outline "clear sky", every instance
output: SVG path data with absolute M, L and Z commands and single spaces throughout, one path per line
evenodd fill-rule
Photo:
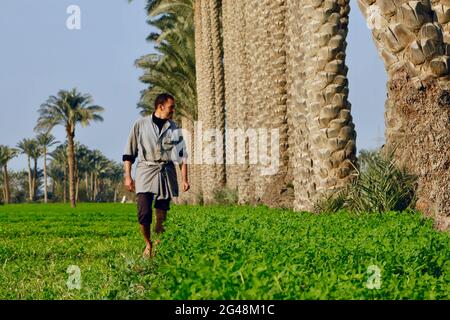
M 125 0 L 0 0 L 0 144 L 15 146 L 20 139 L 33 137 L 38 108 L 49 96 L 57 93 L 59 89 L 78 88 L 80 92 L 92 94 L 95 103 L 105 107 L 104 122 L 94 123 L 87 128 L 77 127 L 76 139 L 92 149 L 100 149 L 108 158 L 120 161 L 126 139 L 132 124 L 139 116 L 136 106 L 141 91 L 145 87 L 138 79 L 142 72 L 133 66 L 135 59 L 153 51 L 152 47 L 145 39 L 151 30 L 145 20 L 145 0 L 135 0 L 130 4 Z M 384 132 L 384 103 L 386 95 L 386 77 L 383 65 L 378 56 L 370 34 L 355 0 L 351 0 L 350 30 L 348 40 L 347 63 L 349 67 L 350 99 L 358 135 L 357 148 L 371 148 L 377 145 Z M 81 8 L 81 30 L 69 30 L 65 24 L 70 15 L 65 11 L 72 4 Z M 23 155 L 10 162 L 10 168 L 16 170 L 25 168 L 26 160 Z M 60 142 L 66 138 L 63 129 L 59 127 L 52 132 Z

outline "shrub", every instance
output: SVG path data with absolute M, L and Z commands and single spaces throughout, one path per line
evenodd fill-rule
M 417 177 L 409 172 L 406 168 L 397 166 L 394 160 L 393 151 L 375 151 L 371 152 L 366 152 L 358 164 L 358 168 L 355 168 L 357 178 L 346 187 L 333 192 L 317 203 L 315 209 L 316 212 L 334 212 L 344 209 L 357 213 L 366 212 L 377 212 L 400 211 L 412 208 L 415 204 L 415 194 L 417 186 Z
M 224 188 L 218 189 L 214 191 L 214 202 L 217 204 L 226 205 L 237 204 L 238 202 L 238 195 L 237 190 L 225 187 Z

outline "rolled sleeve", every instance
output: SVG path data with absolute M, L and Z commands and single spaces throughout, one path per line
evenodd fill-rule
M 123 161 L 130 161 L 134 163 L 138 155 L 138 139 L 139 135 L 138 128 L 139 130 L 138 122 L 135 122 L 132 128 L 127 141 L 122 158 Z

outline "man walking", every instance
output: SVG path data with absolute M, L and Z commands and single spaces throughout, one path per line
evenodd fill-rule
M 181 131 L 172 120 L 175 109 L 175 98 L 169 94 L 165 93 L 158 95 L 154 102 L 155 110 L 151 116 L 143 117 L 135 122 L 129 136 L 123 156 L 125 174 L 124 179 L 125 188 L 131 192 L 136 192 L 138 219 L 146 245 L 143 255 L 147 257 L 152 257 L 152 243 L 150 239 L 150 228 L 152 220 L 152 206 L 153 200 L 156 213 L 156 222 L 155 231 L 158 235 L 164 231 L 163 224 L 170 206 L 171 199 L 178 196 L 178 187 L 176 171 L 174 163 L 181 164 L 182 184 L 182 191 L 186 192 L 190 188 L 187 171 L 187 157 L 186 146 Z M 135 183 L 131 175 L 132 164 L 137 160 Z

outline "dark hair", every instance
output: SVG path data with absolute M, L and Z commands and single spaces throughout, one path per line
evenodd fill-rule
M 170 94 L 166 93 L 162 93 L 157 96 L 155 100 L 154 105 L 155 110 L 157 109 L 158 105 L 163 104 L 169 100 L 170 99 L 175 100 L 173 96 Z

